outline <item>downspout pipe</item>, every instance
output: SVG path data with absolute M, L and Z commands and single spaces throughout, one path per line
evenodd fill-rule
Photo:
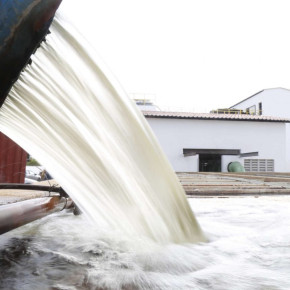
M 30 63 L 30 57 L 36 50 L 49 32 L 49 28 L 55 14 L 62 0 L 0 0 L 0 84 L 0 107 L 2 106 L 11 88 L 26 65 Z

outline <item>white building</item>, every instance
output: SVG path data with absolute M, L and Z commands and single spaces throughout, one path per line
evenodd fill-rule
M 276 88 L 270 89 L 263 90 L 251 96 L 232 106 L 231 109 L 236 109 L 243 110 L 250 113 L 257 114 L 265 116 L 273 116 L 285 118 L 290 118 L 290 90 L 282 88 Z M 286 146 L 287 150 L 286 155 L 287 167 L 287 171 L 290 171 L 290 124 L 286 124 Z
M 237 114 L 207 114 L 185 113 L 153 111 L 142 111 L 154 132 L 163 150 L 167 156 L 175 171 L 180 172 L 215 171 L 227 171 L 227 167 L 230 162 L 238 161 L 245 167 L 246 171 L 268 171 L 285 172 L 290 171 L 290 166 L 288 150 L 288 136 L 286 132 L 290 118 L 280 117 L 268 117 L 263 115 Z M 232 107 L 243 110 L 252 107 L 254 103 L 257 109 L 260 102 L 263 110 L 267 110 L 267 102 L 262 98 L 253 99 L 256 95 L 239 103 Z M 253 102 L 249 102 L 251 98 Z
M 281 88 L 276 88 L 274 89 L 269 89 L 263 90 L 249 97 L 230 107 L 232 109 L 237 109 L 246 111 L 251 114 L 255 114 L 267 116 L 274 116 L 279 117 L 290 118 L 290 90 L 285 89 Z

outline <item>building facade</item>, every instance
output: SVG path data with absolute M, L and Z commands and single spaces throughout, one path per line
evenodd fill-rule
M 226 172 L 228 164 L 234 161 L 238 161 L 245 167 L 247 171 L 272 171 L 283 172 L 290 171 L 290 168 L 286 161 L 287 157 L 286 124 L 290 123 L 290 118 L 268 117 L 261 115 L 231 114 L 207 114 L 164 112 L 143 111 L 143 113 L 151 127 L 175 171 L 180 172 L 219 171 Z
M 230 107 L 232 109 L 242 110 L 251 114 L 255 114 L 259 115 L 281 117 L 290 118 L 290 90 L 282 88 L 276 88 L 270 89 L 263 90 L 249 97 Z
M 282 88 L 275 88 L 263 90 L 251 96 L 232 106 L 231 109 L 243 110 L 245 112 L 252 112 L 252 114 L 258 114 L 264 116 L 272 116 L 284 118 L 290 118 L 290 90 Z M 290 125 L 288 122 L 286 125 L 286 137 L 285 135 L 286 143 L 286 159 L 288 171 L 290 171 Z

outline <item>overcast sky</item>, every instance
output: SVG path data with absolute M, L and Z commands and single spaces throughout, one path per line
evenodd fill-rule
M 164 108 L 200 112 L 206 112 L 211 109 L 228 107 L 257 92 L 267 88 L 282 87 L 290 89 L 290 32 L 289 1 L 274 0 L 136 0 L 64 0 L 60 9 L 69 15 L 80 31 L 84 33 L 130 96 L 153 98 L 155 103 Z

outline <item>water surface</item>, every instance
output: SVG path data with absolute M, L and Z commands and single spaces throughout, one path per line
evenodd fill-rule
M 234 198 L 223 199 L 219 198 L 189 199 L 190 203 L 195 212 L 200 223 L 210 241 L 206 243 L 194 244 L 170 244 L 163 246 L 145 238 L 128 237 L 120 232 L 106 228 L 97 228 L 83 216 L 74 216 L 69 212 L 55 214 L 1 236 L 0 248 L 1 282 L 1 289 L 143 289 L 219 289 L 255 289 L 290 289 L 290 210 L 290 198 L 282 197 Z

